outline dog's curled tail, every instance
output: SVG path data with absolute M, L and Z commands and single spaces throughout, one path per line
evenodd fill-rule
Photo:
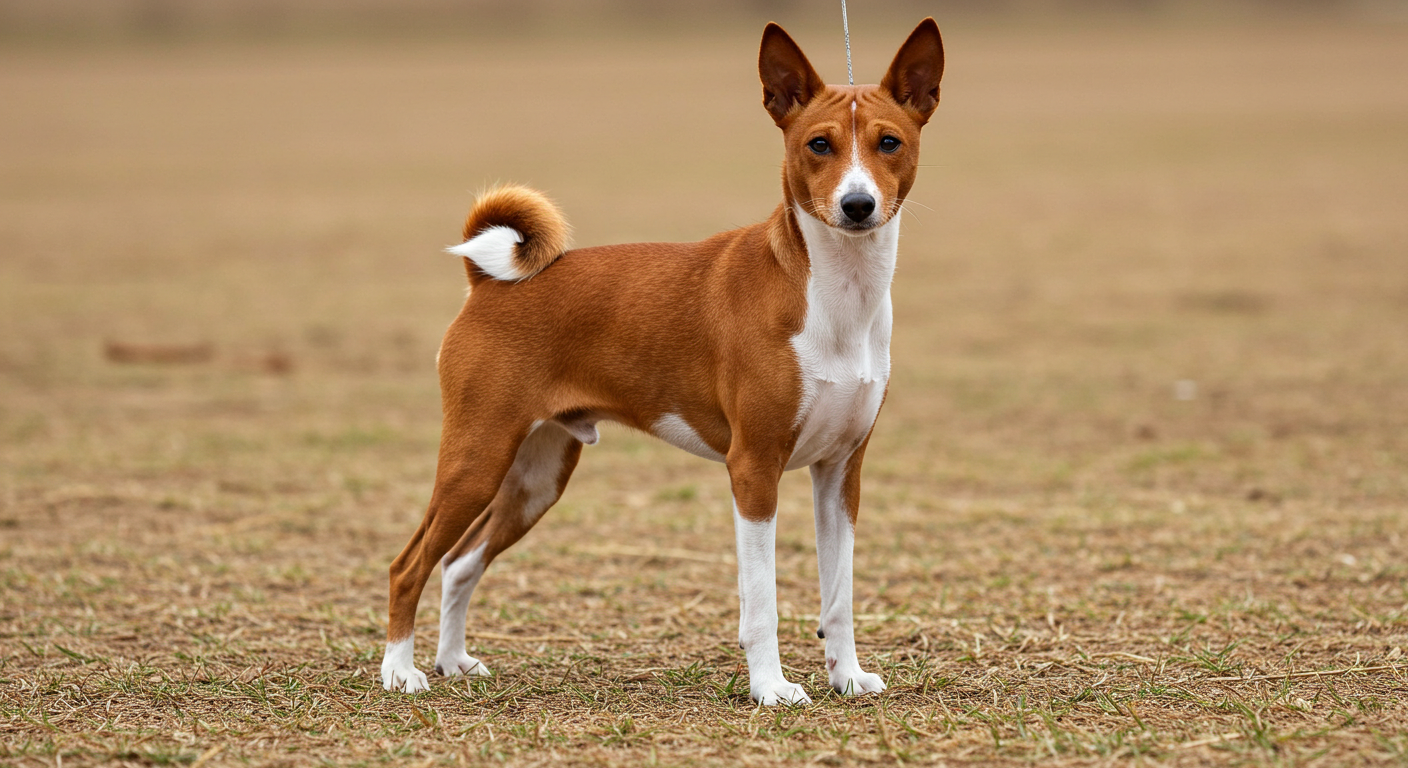
M 465 243 L 446 249 L 450 253 L 464 257 L 471 287 L 489 278 L 514 283 L 529 278 L 546 268 L 568 249 L 569 227 L 560 210 L 541 193 L 523 186 L 507 185 L 492 189 L 479 196 L 466 219 L 463 232 Z

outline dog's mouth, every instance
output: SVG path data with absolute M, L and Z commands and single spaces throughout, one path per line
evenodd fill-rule
M 884 222 L 877 220 L 873 221 L 869 219 L 861 222 L 854 222 L 843 217 L 835 226 L 835 228 L 847 232 L 860 234 L 874 230 L 883 225 Z
M 795 210 L 806 214 L 840 234 L 856 237 L 867 235 L 879 229 L 888 223 L 892 217 L 885 214 L 890 212 L 878 209 L 859 221 L 853 220 L 841 210 L 822 205 L 810 206 L 798 203 Z
M 858 222 L 854 221 L 843 215 L 834 217 L 830 223 L 833 229 L 837 230 L 846 235 L 857 236 L 868 234 L 884 226 L 889 221 L 889 217 L 882 217 L 879 210 L 874 214 Z

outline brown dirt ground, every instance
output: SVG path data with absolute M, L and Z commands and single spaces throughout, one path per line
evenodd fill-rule
M 784 662 L 818 700 L 811 708 L 761 710 L 749 705 L 739 649 L 725 470 L 619 429 L 588 451 L 562 503 L 485 577 L 471 609 L 471 650 L 497 672 L 483 683 L 437 680 L 423 696 L 386 695 L 376 680 L 384 628 L 385 568 L 413 529 L 430 491 L 439 417 L 432 356 L 464 290 L 461 267 L 443 254 L 476 187 L 499 179 L 533 183 L 559 199 L 583 242 L 694 238 L 764 217 L 777 201 L 778 138 L 757 101 L 754 28 L 665 39 L 257 43 L 0 50 L 0 764 L 432 764 L 773 765 L 785 763 L 1378 765 L 1408 761 L 1408 197 L 1408 27 L 1331 25 L 1013 27 L 946 22 L 950 69 L 901 247 L 891 393 L 869 452 L 856 560 L 861 658 L 890 682 L 885 695 L 849 701 L 824 694 L 807 480 L 784 478 L 777 559 Z M 109 363 L 104 344 L 211 345 L 209 360 L 170 365 Z M 906 30 L 859 28 L 857 74 L 874 79 Z M 844 70 L 832 30 L 799 35 L 831 79 Z M 432 581 L 420 614 L 419 663 L 429 665 L 439 583 Z

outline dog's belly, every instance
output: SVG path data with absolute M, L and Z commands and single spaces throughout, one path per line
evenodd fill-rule
M 787 470 L 800 469 L 822 460 L 848 457 L 867 436 L 877 416 L 885 393 L 886 379 L 861 380 L 857 378 L 849 382 L 814 380 L 805 387 L 811 396 L 801 420 L 799 438 L 786 466 Z M 666 443 L 696 456 L 724 463 L 725 457 L 710 447 L 688 423 L 677 414 L 667 413 L 651 425 L 649 432 Z
M 665 413 L 651 425 L 650 432 L 668 444 L 697 456 L 719 462 L 725 462 L 725 457 L 710 447 L 695 430 L 679 414 Z

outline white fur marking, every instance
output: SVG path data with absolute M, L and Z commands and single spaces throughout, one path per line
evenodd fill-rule
M 485 570 L 483 556 L 487 542 L 454 561 L 442 563 L 442 592 L 439 639 L 435 665 L 438 672 L 447 676 L 469 675 L 486 676 L 490 674 L 487 667 L 466 653 L 465 644 L 466 614 L 473 592 Z
M 678 414 L 668 413 L 661 416 L 651 427 L 652 434 L 669 444 L 697 456 L 719 462 L 725 461 L 725 457 L 710 447 L 688 423 Z
M 786 680 L 782 672 L 777 636 L 778 623 L 775 568 L 775 516 L 764 522 L 754 522 L 742 518 L 735 501 L 734 511 L 740 604 L 739 641 L 747 657 L 751 698 L 758 703 L 769 706 L 780 703 L 812 703 L 803 688 Z
M 835 221 L 849 221 L 841 207 L 841 200 L 850 193 L 858 192 L 870 195 L 875 202 L 875 209 L 865 221 L 877 221 L 884 215 L 883 198 L 880 190 L 873 177 L 862 161 L 859 148 L 859 136 L 856 113 L 856 102 L 851 103 L 852 113 L 852 149 L 850 166 L 835 189 L 831 200 L 832 214 Z
M 427 676 L 415 668 L 413 656 L 414 639 L 413 635 L 402 640 L 390 643 L 386 647 L 381 668 L 383 687 L 389 691 L 403 691 L 407 693 L 418 693 L 429 689 Z
M 878 675 L 864 672 L 859 665 L 855 649 L 852 605 L 854 532 L 846 506 L 843 488 L 848 458 L 811 467 L 816 529 L 816 543 L 821 594 L 820 627 L 825 637 L 827 669 L 831 686 L 845 696 L 882 691 L 887 687 Z
M 897 257 L 899 217 L 858 236 L 829 226 L 794 205 L 811 264 L 804 328 L 791 342 L 802 374 L 802 396 L 795 422 L 800 428 L 799 438 L 786 468 L 792 470 L 823 460 L 847 457 L 872 428 L 881 404 L 890 371 L 889 347 L 892 324 L 892 308 L 889 292 Z
M 496 280 L 512 282 L 520 280 L 527 276 L 522 273 L 516 260 L 516 245 L 523 242 L 523 236 L 517 231 L 507 226 L 496 226 L 488 228 L 469 240 L 459 245 L 446 248 L 447 252 L 469 259 L 480 269 Z
M 546 512 L 558 495 L 558 484 L 568 437 L 576 437 L 558 422 L 551 422 L 553 429 L 539 428 L 530 433 L 518 449 L 514 463 L 504 481 L 505 486 L 511 488 L 516 486 L 527 491 L 529 495 L 522 512 L 526 523 L 531 526 Z
M 472 595 L 485 570 L 484 555 L 487 541 L 454 561 L 442 561 L 442 590 L 440 628 L 435 667 L 446 676 L 467 675 L 486 676 L 491 673 L 483 663 L 467 654 L 465 647 L 466 614 Z M 513 464 L 503 482 L 503 487 L 510 493 L 527 492 L 522 512 L 526 527 L 532 527 L 557 498 L 564 453 L 572 437 L 558 422 L 535 421 L 528 436 L 519 447 Z

